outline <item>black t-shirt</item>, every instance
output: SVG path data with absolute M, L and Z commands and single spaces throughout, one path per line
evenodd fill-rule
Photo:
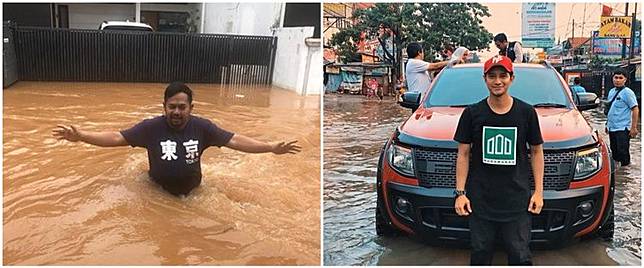
M 527 144 L 538 145 L 543 143 L 537 115 L 535 109 L 530 105 L 513 97 L 513 105 L 508 113 L 501 115 L 494 113 L 488 105 L 485 99 L 466 108 L 460 118 L 454 138 L 459 143 L 471 144 L 471 159 L 466 185 L 467 196 L 471 201 L 473 213 L 482 218 L 495 221 L 511 221 L 523 213 L 527 213 L 530 195 L 530 176 L 529 169 L 531 164 L 528 158 L 529 150 Z
M 234 134 L 218 127 L 209 120 L 195 116 L 191 116 L 187 124 L 183 130 L 175 130 L 167 124 L 165 116 L 160 116 L 144 120 L 131 128 L 120 132 L 131 147 L 142 147 L 147 149 L 150 169 L 149 175 L 166 190 L 174 194 L 186 194 L 199 185 L 201 181 L 200 157 L 205 149 L 211 146 L 216 146 L 220 147 L 227 144 Z

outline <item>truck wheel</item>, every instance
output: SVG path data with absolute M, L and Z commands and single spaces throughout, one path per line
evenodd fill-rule
M 382 236 L 387 237 L 393 236 L 397 234 L 397 232 L 392 225 L 387 213 L 383 197 L 382 190 L 381 169 L 385 151 L 386 145 L 382 149 L 380 155 L 378 163 L 377 174 L 377 181 L 376 185 L 377 191 L 377 200 L 375 217 L 376 225 L 376 232 L 378 236 Z
M 386 208 L 380 206 L 381 202 L 380 197 L 376 208 L 376 216 L 375 214 L 376 222 L 376 232 L 378 236 L 390 237 L 396 235 L 397 231 L 391 226 L 391 222 L 389 221 L 387 216 L 380 212 Z
M 601 226 L 599 231 L 598 234 L 599 237 L 606 241 L 609 241 L 613 239 L 614 233 L 614 212 L 613 201 L 611 198 L 610 202 L 610 206 L 609 208 L 610 210 L 608 218 L 605 224 Z
M 606 241 L 611 241 L 614 236 L 614 218 L 615 214 L 614 209 L 614 183 L 615 181 L 614 174 L 611 174 L 611 191 L 609 195 L 608 205 L 609 213 L 605 223 L 602 225 L 598 231 L 597 236 L 601 238 Z

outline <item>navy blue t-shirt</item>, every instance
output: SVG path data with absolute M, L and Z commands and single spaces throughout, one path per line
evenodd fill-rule
M 191 116 L 183 130 L 175 130 L 168 125 L 165 116 L 160 116 L 144 120 L 131 128 L 120 132 L 131 147 L 142 147 L 147 149 L 150 169 L 149 175 L 166 190 L 174 194 L 186 194 L 199 185 L 202 177 L 200 163 L 200 159 L 204 150 L 212 145 L 220 147 L 227 144 L 234 134 L 218 127 L 209 120 L 195 116 Z

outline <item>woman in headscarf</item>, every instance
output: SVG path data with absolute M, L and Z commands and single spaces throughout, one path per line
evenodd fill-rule
M 469 49 L 468 49 L 464 47 L 458 47 L 453 53 L 449 61 L 448 66 L 449 67 L 453 66 L 453 65 L 461 63 L 465 63 L 468 61 L 469 53 Z

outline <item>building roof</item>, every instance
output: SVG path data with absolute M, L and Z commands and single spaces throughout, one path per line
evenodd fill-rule
M 567 42 L 570 43 L 572 49 L 575 49 L 583 45 L 590 45 L 590 41 L 588 41 L 592 38 L 588 37 L 576 37 L 574 38 L 569 38 L 568 37 Z
M 375 6 L 375 3 L 355 3 L 353 4 L 356 10 L 357 9 L 367 9 L 372 7 Z

